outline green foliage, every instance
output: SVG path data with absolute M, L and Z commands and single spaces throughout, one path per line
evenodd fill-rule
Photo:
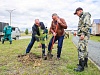
M 95 42 L 100 42 L 100 36 L 96 36 L 92 35 L 90 36 L 90 40 L 97 41 Z
M 26 28 L 25 33 L 27 36 L 29 32 L 28 33 L 28 28 Z

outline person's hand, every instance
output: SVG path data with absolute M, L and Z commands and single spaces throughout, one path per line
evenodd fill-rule
M 53 36 L 56 36 L 56 34 L 57 33 L 53 32 Z
M 60 23 L 61 23 L 60 19 L 58 17 L 57 22 Z
M 84 35 L 81 35 L 80 38 L 82 41 L 84 39 Z

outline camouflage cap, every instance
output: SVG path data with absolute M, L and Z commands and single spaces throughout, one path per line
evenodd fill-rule
M 82 10 L 84 10 L 80 7 L 78 7 L 75 12 L 74 15 L 78 14 L 77 13 L 77 11 Z

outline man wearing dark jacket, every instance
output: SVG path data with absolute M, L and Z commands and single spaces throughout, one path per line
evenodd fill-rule
M 45 30 L 45 28 L 44 23 L 39 21 L 39 19 L 35 19 L 35 23 L 32 28 L 32 37 L 30 42 L 26 50 L 26 53 L 29 53 L 32 47 L 35 42 L 35 41 L 39 41 L 39 38 L 36 36 L 40 36 L 39 27 L 43 30 Z M 45 55 L 45 44 L 42 44 L 42 55 Z
M 59 17 L 55 12 L 53 15 L 52 13 L 52 18 L 53 20 L 51 24 L 50 31 L 53 35 L 53 36 L 50 41 L 49 43 L 48 50 L 48 56 L 50 56 L 51 58 L 52 55 L 51 52 L 53 44 L 58 40 L 58 44 L 57 55 L 57 59 L 60 59 L 61 51 L 63 43 L 64 35 L 64 29 L 67 29 L 67 25 L 64 19 Z M 51 55 L 50 55 L 50 54 L 51 54 Z

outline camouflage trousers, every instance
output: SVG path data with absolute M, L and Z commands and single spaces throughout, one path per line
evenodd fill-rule
M 85 36 L 84 40 L 81 40 L 79 36 L 78 49 L 78 58 L 80 61 L 80 59 L 84 60 L 84 58 L 88 58 L 88 56 L 87 45 L 88 43 L 88 36 Z

